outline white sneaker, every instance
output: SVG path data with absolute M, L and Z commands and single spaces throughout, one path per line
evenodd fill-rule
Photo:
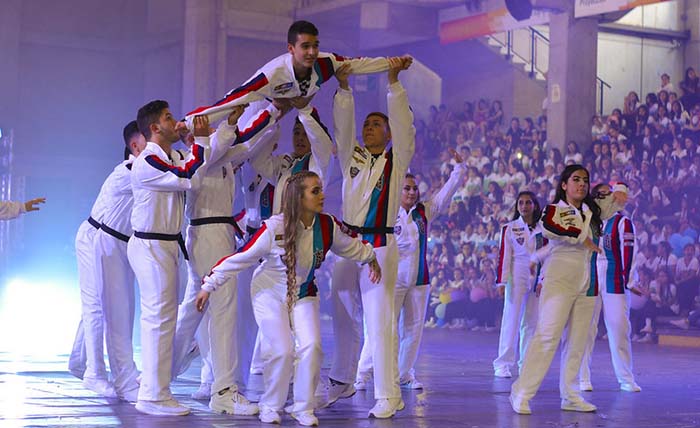
M 588 402 L 581 398 L 580 399 L 574 400 L 563 399 L 561 402 L 561 409 L 566 411 L 587 412 L 593 412 L 597 410 L 597 407 L 591 403 Z
M 318 426 L 319 422 L 317 418 L 312 410 L 307 411 L 291 413 L 292 418 L 294 418 L 300 425 L 307 426 Z
M 117 398 L 118 396 L 116 391 L 113 386 L 109 381 L 105 379 L 85 377 L 82 382 L 84 387 L 106 398 Z
M 211 397 L 211 388 L 212 384 L 208 383 L 202 383 L 196 391 L 192 393 L 191 397 L 196 400 L 203 400 L 210 399 Z
M 642 388 L 635 382 L 631 382 L 633 383 L 622 383 L 619 388 L 623 391 L 628 392 L 642 392 Z
M 198 345 L 195 340 L 192 344 L 176 373 L 175 377 L 179 376 L 185 373 L 188 369 L 192 362 L 200 353 Z
M 580 381 L 579 383 L 579 387 L 580 391 L 590 392 L 593 391 L 593 387 L 590 381 Z
M 644 336 L 637 341 L 637 343 L 652 343 L 654 342 L 653 338 L 651 334 L 645 334 Z
M 404 381 L 400 383 L 400 387 L 401 389 L 414 390 L 420 390 L 424 388 L 423 384 L 415 379 L 415 378 Z
M 234 391 L 227 387 L 226 389 L 212 395 L 209 404 L 210 409 L 218 413 L 234 415 L 242 415 L 242 416 L 258 414 L 259 411 L 258 404 L 250 403 L 248 399 L 237 391 Z
M 174 399 L 170 399 L 168 400 L 156 401 L 138 400 L 135 406 L 136 409 L 141 412 L 146 414 L 158 416 L 182 416 L 190 414 L 190 409 L 182 405 Z
M 352 384 L 339 384 L 333 385 L 331 382 L 328 388 L 327 405 L 329 406 L 337 401 L 342 398 L 348 398 L 353 396 L 357 392 Z
M 687 318 L 683 318 L 685 319 L 673 320 L 669 321 L 671 324 L 681 329 L 688 330 L 689 328 L 689 322 Z
M 260 408 L 259 419 L 261 422 L 271 424 L 281 424 L 281 418 L 277 411 L 267 407 Z
M 373 381 L 372 379 L 368 377 L 364 377 L 355 381 L 354 386 L 355 390 L 359 391 L 363 391 L 367 390 L 371 387 L 373 387 Z
M 506 366 L 507 367 L 502 367 L 494 370 L 494 375 L 495 377 L 504 378 L 511 378 L 512 376 L 510 369 Z
M 528 415 L 532 414 L 532 412 L 528 402 L 527 401 L 516 398 L 510 393 L 509 399 L 512 409 L 518 414 L 524 415 Z
M 131 403 L 136 403 L 138 400 L 138 392 L 139 390 L 140 389 L 136 388 L 122 393 L 119 393 L 119 399 Z
M 378 399 L 375 405 L 369 412 L 368 417 L 373 418 L 384 419 L 393 417 L 397 411 L 405 409 L 405 404 L 401 398 L 394 398 L 388 399 L 384 399 Z

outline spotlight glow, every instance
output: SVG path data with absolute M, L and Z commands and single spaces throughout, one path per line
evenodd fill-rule
M 8 353 L 17 361 L 21 361 L 23 356 L 42 357 L 53 356 L 69 352 L 77 324 L 80 318 L 80 298 L 74 281 L 62 279 L 43 279 L 39 280 L 20 278 L 15 278 L 8 281 L 1 293 L 0 304 L 0 323 L 3 327 L 0 331 L 0 350 Z

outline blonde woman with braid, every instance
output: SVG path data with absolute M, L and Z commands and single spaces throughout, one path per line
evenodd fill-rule
M 265 388 L 259 402 L 261 421 L 267 423 L 281 423 L 280 412 L 285 405 L 296 354 L 298 361 L 294 374 L 294 401 L 291 414 L 301 425 L 314 426 L 319 423 L 314 414 L 314 392 L 319 379 L 322 358 L 320 328 L 319 303 L 314 275 L 329 250 L 342 257 L 368 264 L 370 280 L 377 283 L 381 278 L 381 271 L 372 246 L 359 240 L 331 215 L 323 213 L 324 195 L 319 175 L 309 171 L 301 171 L 287 179 L 283 200 L 282 213 L 265 220 L 261 228 L 240 251 L 221 260 L 203 280 L 202 290 L 196 300 L 197 310 L 203 310 L 210 294 L 229 280 L 235 280 L 238 272 L 263 260 L 252 276 L 251 293 L 255 317 L 262 334 L 262 350 L 267 362 L 263 372 Z

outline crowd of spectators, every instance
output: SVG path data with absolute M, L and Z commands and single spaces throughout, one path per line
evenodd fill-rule
M 591 173 L 591 183 L 626 181 L 630 190 L 626 214 L 632 218 L 636 228 L 640 285 L 645 294 L 632 301 L 633 339 L 645 342 L 653 340 L 658 316 L 669 316 L 675 325 L 686 328 L 698 319 L 695 310 L 698 285 L 700 246 L 698 239 L 700 192 L 697 188 L 700 178 L 700 85 L 693 69 L 688 69 L 677 94 L 668 76 L 663 74 L 658 91 L 647 94 L 642 104 L 634 91 L 625 97 L 622 109 L 616 108 L 606 117 L 592 117 L 590 141 L 568 141 L 563 153 L 547 140 L 546 116 L 506 119 L 500 101 L 465 102 L 461 112 L 450 111 L 446 106 L 432 107 L 429 119 L 417 121 L 417 153 L 440 153 L 439 163 L 424 163 L 416 176 L 423 199 L 443 185 L 453 166 L 447 148 L 456 148 L 469 165 L 468 174 L 446 213 L 435 220 L 431 226 L 429 241 L 429 267 L 433 281 L 428 326 L 466 327 L 493 330 L 503 304 L 493 289 L 501 225 L 512 219 L 516 195 L 522 190 L 534 191 L 542 207 L 552 200 L 559 173 L 567 164 L 582 163 Z

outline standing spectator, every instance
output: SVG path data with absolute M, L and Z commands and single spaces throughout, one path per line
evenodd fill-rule
M 686 110 L 693 108 L 698 101 L 699 83 L 699 79 L 696 74 L 694 69 L 692 67 L 688 67 L 685 73 L 684 80 L 680 83 L 680 87 L 683 92 L 681 100 Z
M 658 93 L 662 91 L 671 92 L 675 91 L 674 85 L 670 82 L 670 77 L 667 73 L 663 73 L 660 78 L 661 80 L 660 86 L 657 90 L 656 92 Z

